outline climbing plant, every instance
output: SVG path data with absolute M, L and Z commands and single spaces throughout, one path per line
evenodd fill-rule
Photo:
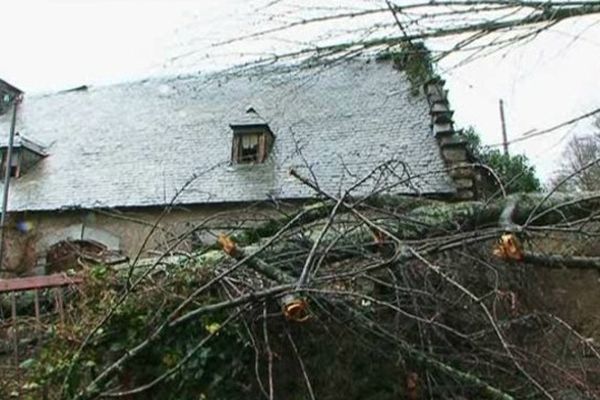
M 411 85 L 411 94 L 416 95 L 420 93 L 423 84 L 434 77 L 434 67 L 430 51 L 422 41 L 414 42 L 403 42 L 396 47 L 392 48 L 380 53 L 377 57 L 381 60 L 392 60 L 396 68 L 404 72 Z

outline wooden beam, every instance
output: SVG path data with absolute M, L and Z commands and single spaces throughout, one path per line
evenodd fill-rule
M 64 274 L 51 274 L 53 275 L 41 276 L 37 276 L 9 279 L 0 279 L 0 293 L 8 292 L 32 290 L 65 286 L 78 284 L 83 282 L 83 278 L 80 276 L 68 276 Z
M 36 329 L 38 329 L 41 327 L 40 308 L 39 295 L 39 291 L 36 289 L 34 292 L 34 307 L 36 323 Z
M 18 369 L 19 365 L 19 356 L 18 345 L 19 341 L 18 337 L 17 306 L 16 295 L 13 291 L 10 296 L 11 296 L 11 318 L 13 333 L 13 343 L 14 359 L 13 359 L 15 367 Z

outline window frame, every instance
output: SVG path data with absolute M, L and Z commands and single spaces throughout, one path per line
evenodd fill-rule
M 273 135 L 268 128 L 252 126 L 244 127 L 232 127 L 233 131 L 234 129 L 232 148 L 232 163 L 244 165 L 261 164 L 267 160 L 273 143 Z M 256 152 L 250 156 L 248 155 L 244 155 L 244 138 L 253 137 L 251 136 L 256 136 Z

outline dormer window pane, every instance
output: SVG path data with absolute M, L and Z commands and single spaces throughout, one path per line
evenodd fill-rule
M 267 158 L 273 142 L 273 136 L 271 132 L 267 130 L 263 131 L 250 131 L 246 130 L 241 132 L 234 132 L 232 152 L 232 162 L 239 164 L 257 164 L 264 163 Z
M 241 136 L 241 147 L 240 162 L 246 163 L 258 162 L 259 146 L 260 134 L 256 133 L 250 133 Z

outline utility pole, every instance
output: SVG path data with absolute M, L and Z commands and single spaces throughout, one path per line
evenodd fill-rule
M 502 140 L 504 152 L 505 155 L 508 155 L 508 142 L 506 128 L 504 109 L 504 104 L 502 99 L 500 99 L 499 102 L 500 117 L 501 121 L 502 132 L 502 136 L 503 140 Z

